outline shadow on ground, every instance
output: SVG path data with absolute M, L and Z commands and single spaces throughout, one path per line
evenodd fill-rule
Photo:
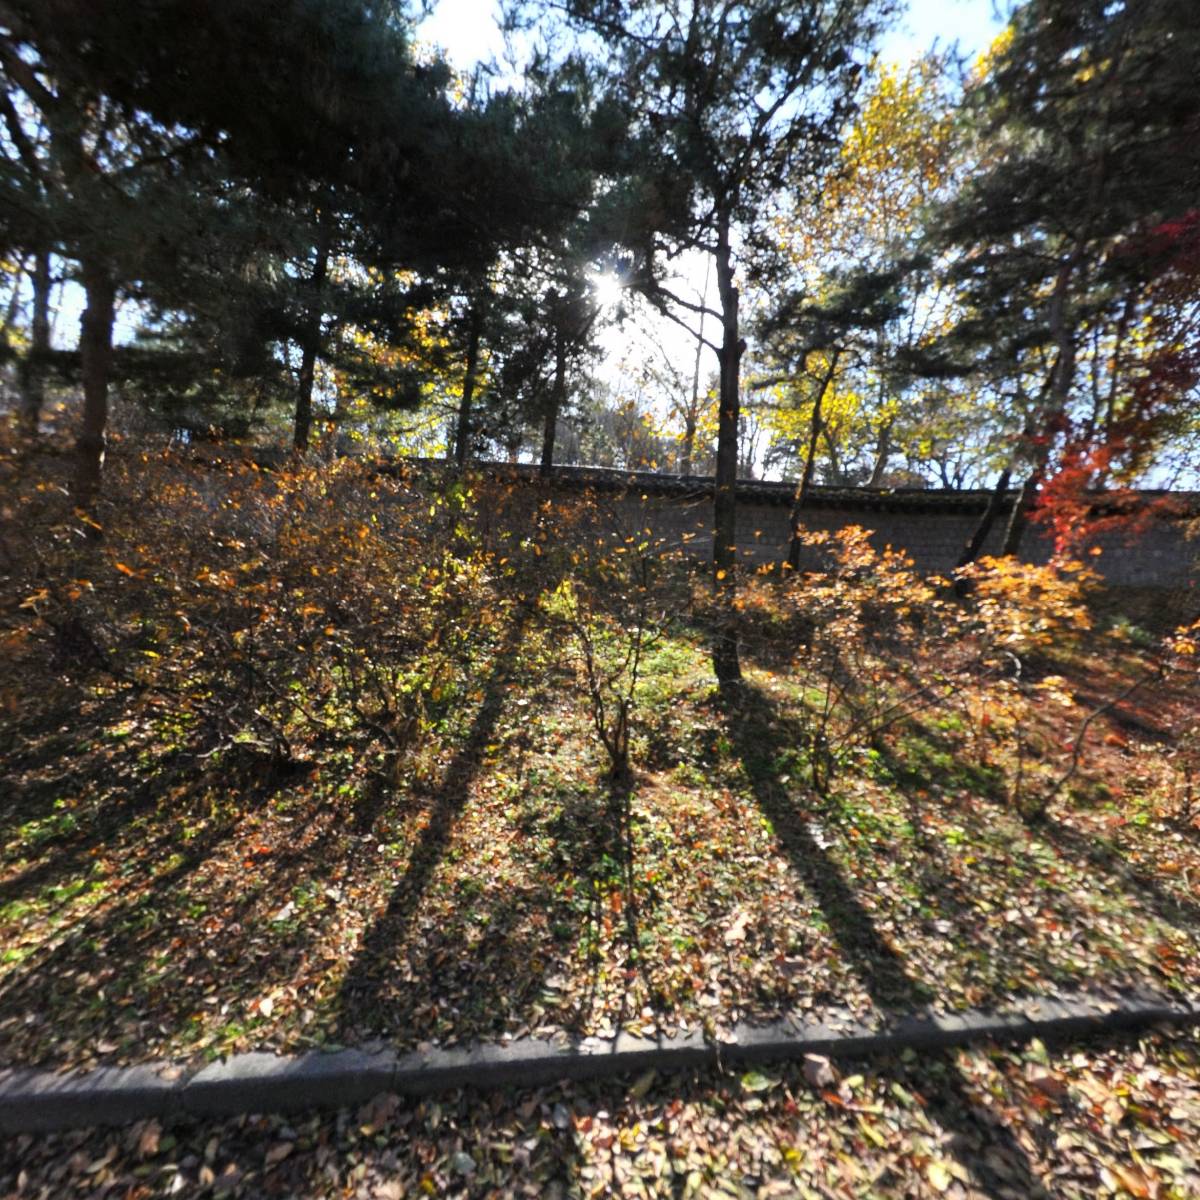
M 424 1039 L 459 1040 L 547 1028 L 579 1029 L 588 1020 L 589 996 L 560 997 L 557 976 L 573 969 L 568 962 L 580 944 L 594 945 L 601 920 L 599 883 L 618 870 L 627 896 L 633 900 L 628 827 L 628 792 L 617 787 L 559 794 L 547 781 L 523 778 L 518 763 L 513 794 L 503 802 L 489 795 L 478 804 L 507 804 L 502 819 L 492 825 L 506 841 L 504 845 L 472 845 L 466 827 L 468 801 L 490 749 L 495 752 L 526 621 L 519 618 L 509 631 L 484 688 L 472 723 L 428 801 L 427 818 L 383 908 L 372 915 L 331 1007 L 336 1011 L 336 1039 L 347 1044 L 387 1035 L 407 1043 Z M 467 853 L 478 859 L 473 870 L 451 883 L 444 866 Z M 636 901 L 624 905 L 628 945 L 637 945 Z M 525 707 L 516 718 L 530 721 L 534 715 Z
M 924 981 L 914 978 L 899 954 L 877 929 L 873 917 L 858 898 L 858 890 L 844 877 L 838 864 L 821 847 L 804 814 L 798 812 L 772 765 L 782 752 L 795 744 L 789 729 L 770 699 L 750 684 L 743 683 L 729 689 L 723 700 L 726 727 L 744 766 L 758 807 L 773 825 L 795 871 L 818 900 L 839 948 L 855 969 L 876 1007 L 883 1013 L 914 1012 L 930 1002 L 933 993 Z M 998 1140 L 991 1159 L 974 1163 L 978 1183 L 991 1197 L 1040 1196 L 1047 1194 L 1034 1177 L 1029 1160 L 1017 1142 L 996 1125 L 993 1115 L 968 1093 L 950 1052 L 929 1056 L 940 1060 L 945 1067 L 945 1087 L 928 1098 L 930 1108 L 945 1129 L 969 1141 L 980 1140 L 984 1130 Z

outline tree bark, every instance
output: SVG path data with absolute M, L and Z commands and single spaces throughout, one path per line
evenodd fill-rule
M 867 483 L 867 487 L 879 487 L 886 471 L 892 448 L 891 439 L 892 422 L 888 421 L 881 426 L 878 437 L 876 453 L 870 478 Z
M 1048 472 L 1054 438 L 1062 431 L 1074 377 L 1077 352 L 1074 330 L 1066 318 L 1066 301 L 1074 260 L 1068 260 L 1059 270 L 1050 307 L 1050 327 L 1056 348 L 1056 355 L 1043 389 L 1044 402 L 1040 407 L 1040 431 L 1035 425 L 1026 425 L 1025 438 L 1033 443 L 1032 468 L 1022 483 L 1011 510 L 1001 549 L 1001 556 L 1017 556 L 1041 486 Z
M 1008 490 L 1012 472 L 1011 467 L 1006 467 L 1001 473 L 991 494 L 986 508 L 972 535 L 965 545 L 955 566 L 961 568 L 966 566 L 978 558 L 1001 510 Z
M 50 347 L 50 311 L 51 277 L 49 249 L 42 249 L 35 253 L 31 275 L 32 305 L 29 350 L 20 364 L 19 375 L 20 407 L 20 422 L 22 433 L 31 441 L 38 437 L 41 412 L 44 403 L 46 366 Z
M 1038 489 L 1044 477 L 1044 470 L 1039 466 L 1023 481 L 1013 504 L 1005 531 L 1000 553 L 1002 557 L 1017 556 L 1027 527 Z
M 1075 375 L 1077 356 L 1076 330 L 1067 313 L 1068 293 L 1081 251 L 1078 246 L 1060 267 L 1056 278 L 1049 311 L 1049 325 L 1056 352 L 1045 389 L 1046 401 L 1041 414 L 1041 428 L 1034 446 L 1033 465 L 1029 476 L 1023 481 L 1011 511 L 1001 550 L 1001 556 L 1017 556 L 1041 485 L 1046 477 L 1050 462 L 1053 439 L 1062 431 Z
M 1077 356 L 1076 331 L 1067 314 L 1067 301 L 1078 254 L 1078 249 L 1062 264 L 1057 275 L 1049 312 L 1049 326 L 1056 350 L 1056 357 L 1052 370 L 1049 394 L 1049 423 L 1053 424 L 1065 414 L 1074 380 Z
M 43 246 L 35 250 L 33 268 L 30 275 L 32 296 L 30 347 L 18 370 L 20 409 L 19 421 L 22 434 L 30 441 L 36 441 L 44 399 L 44 384 L 50 341 L 50 303 L 51 283 L 49 246 Z M 46 184 L 42 165 L 9 94 L 0 97 L 0 112 L 9 136 L 32 179 L 36 181 L 44 197 Z M 12 300 L 14 307 L 19 294 L 19 287 L 14 285 Z
M 482 324 L 482 314 L 480 301 L 473 301 L 469 315 L 467 354 L 460 403 L 457 417 L 456 432 L 453 454 L 454 460 L 459 467 L 465 466 L 469 451 L 472 433 L 471 424 L 473 395 L 476 385 Z
M 680 474 L 685 477 L 691 476 L 693 472 L 693 465 L 695 438 L 697 429 L 696 411 L 694 407 L 685 414 L 685 427 L 681 453 Z
M 790 538 L 787 562 L 789 567 L 794 570 L 798 569 L 802 546 L 801 535 L 801 515 L 805 506 L 815 472 L 817 442 L 822 429 L 822 408 L 824 399 L 835 375 L 841 351 L 834 351 L 827 370 L 815 399 L 805 460 L 801 479 L 794 497 L 790 517 Z
M 315 260 L 307 288 L 309 299 L 302 338 L 302 355 L 298 378 L 298 386 L 294 420 L 293 449 L 298 453 L 307 452 L 310 442 L 312 422 L 312 400 L 315 378 L 315 367 L 320 352 L 321 332 L 324 314 L 322 295 L 328 272 L 328 262 L 331 244 L 331 231 L 327 218 L 323 217 L 319 227 Z
M 844 486 L 844 478 L 837 445 L 827 423 L 823 423 L 821 433 L 826 445 L 826 450 L 829 460 L 829 482 L 836 486 Z
M 701 307 L 691 390 L 690 405 L 685 414 L 685 426 L 680 475 L 687 477 L 693 473 L 694 448 L 700 409 L 699 402 L 699 385 L 701 361 L 704 344 L 703 338 L 711 267 L 711 258 L 706 265 L 705 281 L 701 297 Z
M 23 258 L 19 263 L 2 320 L 2 326 L 0 332 L 7 331 L 13 324 L 20 305 L 20 277 L 25 271 Z
M 735 284 L 730 232 L 730 215 L 723 211 L 718 218 L 717 278 L 722 314 L 722 341 L 718 357 L 720 369 L 718 435 L 714 505 L 713 560 L 714 583 L 717 595 L 717 626 L 714 639 L 713 662 L 718 684 L 723 686 L 740 680 L 741 674 L 736 622 L 736 493 L 740 404 L 740 361 L 746 345 L 739 335 L 739 293 Z
M 108 412 L 108 390 L 112 361 L 112 333 L 115 315 L 116 288 L 109 270 L 104 264 L 89 258 L 81 261 L 81 281 L 85 291 L 86 303 L 81 317 L 80 356 L 84 403 L 82 417 L 75 447 L 76 461 L 73 491 L 76 504 L 86 512 L 99 492 L 104 461 Z
M 566 365 L 567 357 L 566 336 L 560 319 L 555 328 L 555 357 L 554 378 L 544 417 L 543 437 L 540 464 L 540 474 L 548 477 L 553 465 L 558 418 L 565 397 L 566 385 Z

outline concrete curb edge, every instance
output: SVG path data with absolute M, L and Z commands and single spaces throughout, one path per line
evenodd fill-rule
M 725 1064 L 746 1065 L 798 1059 L 813 1053 L 836 1056 L 889 1054 L 906 1049 L 938 1049 L 983 1040 L 1029 1041 L 1142 1028 L 1160 1023 L 1200 1025 L 1200 1003 L 1143 992 L 1121 996 L 1032 999 L 1000 1013 L 976 1010 L 946 1015 L 917 1015 L 869 1024 L 842 1013 L 826 1014 L 820 1021 L 786 1018 L 760 1025 L 741 1024 L 726 1039 L 710 1042 L 697 1032 L 653 1039 L 621 1034 L 612 1039 L 529 1039 L 414 1052 L 403 1056 L 352 1049 L 287 1056 L 263 1052 L 239 1054 L 188 1073 L 177 1066 L 145 1064 L 129 1067 L 100 1067 L 85 1074 L 16 1069 L 0 1070 L 0 1134 L 12 1134 L 122 1124 L 149 1117 L 220 1116 L 354 1105 L 382 1092 L 421 1095 L 459 1087 L 492 1088 L 544 1085 L 567 1079 L 581 1081 L 653 1069 L 668 1072 Z

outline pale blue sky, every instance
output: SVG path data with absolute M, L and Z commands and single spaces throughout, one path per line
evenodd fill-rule
M 973 57 L 984 49 L 1002 27 L 994 12 L 994 0 L 910 0 L 908 13 L 885 39 L 881 48 L 886 58 L 906 61 L 916 57 L 937 42 L 944 46 L 956 42 L 964 53 Z M 418 28 L 418 37 L 443 48 L 457 68 L 467 69 L 482 59 L 502 56 L 504 47 L 496 18 L 498 9 L 494 0 L 440 0 L 433 12 Z
M 906 61 L 918 56 L 937 42 L 944 47 L 956 42 L 962 52 L 973 57 L 986 48 L 1003 27 L 1003 22 L 996 17 L 993 0 L 911 0 L 907 16 L 900 22 L 900 26 L 885 39 L 881 49 L 886 57 Z

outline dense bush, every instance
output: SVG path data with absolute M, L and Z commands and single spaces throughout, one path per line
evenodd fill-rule
M 468 535 L 469 501 L 463 490 L 350 462 L 264 471 L 251 464 L 197 465 L 170 455 L 143 455 L 112 462 L 112 497 L 91 519 L 73 511 L 54 485 L 42 482 L 14 493 L 7 546 L 5 647 L 11 663 L 9 709 L 31 716 L 53 699 L 65 704 L 97 690 L 119 695 L 146 720 L 173 731 L 171 740 L 195 754 L 257 753 L 273 766 L 305 759 L 317 743 L 365 746 L 402 756 L 448 712 L 506 608 L 493 576 L 493 559 Z

